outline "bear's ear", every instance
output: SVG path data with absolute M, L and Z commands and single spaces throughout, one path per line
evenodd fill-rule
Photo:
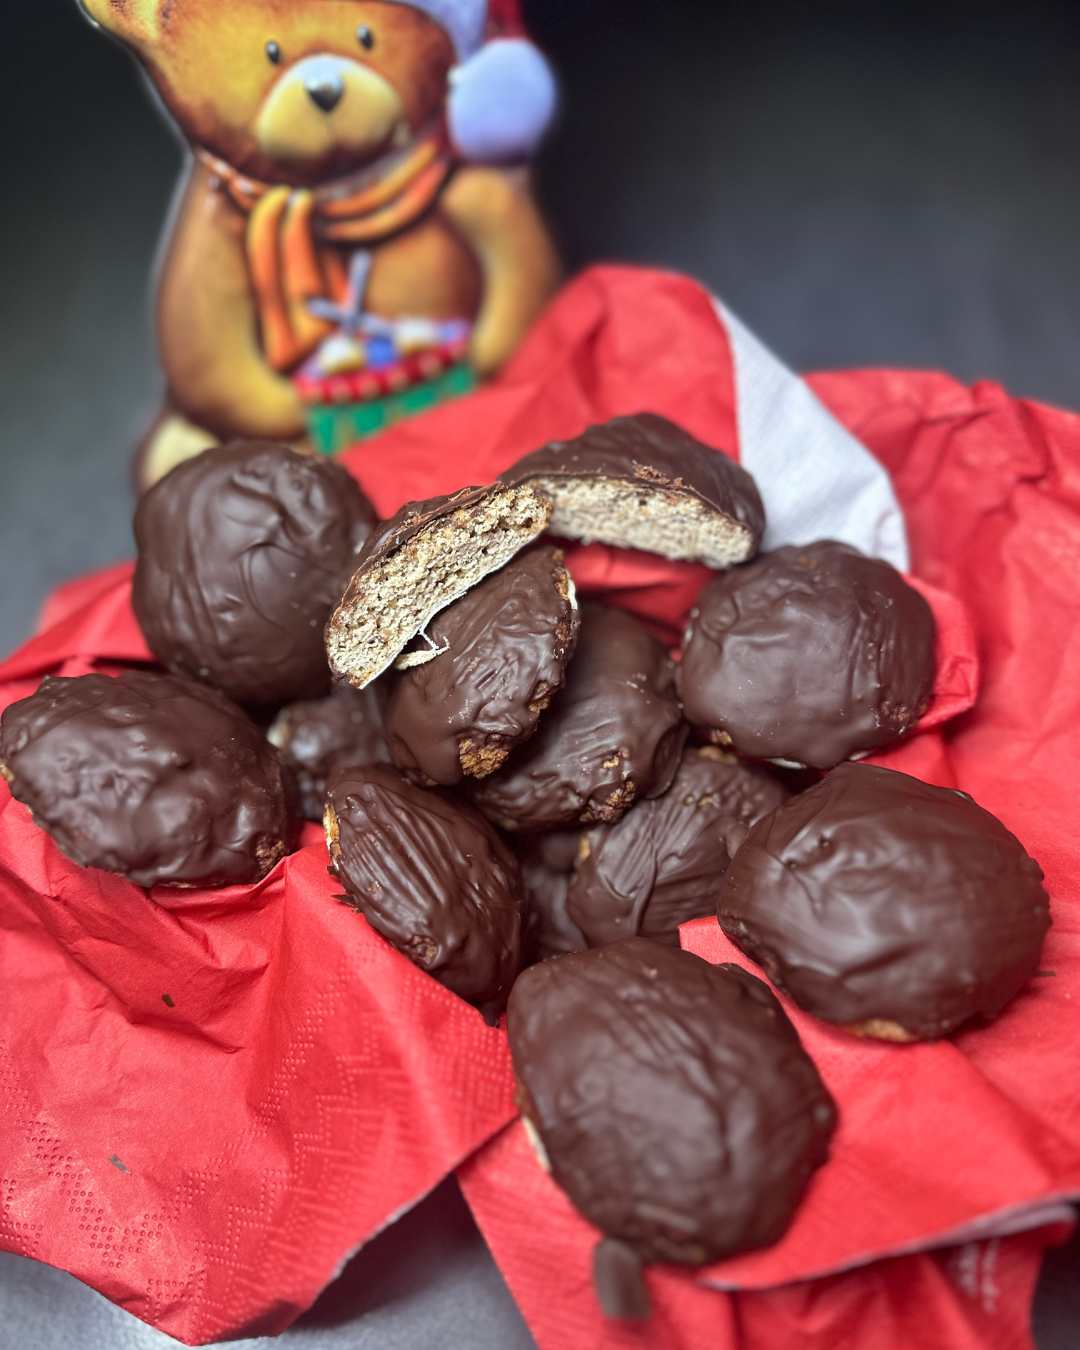
M 122 41 L 136 47 L 154 40 L 158 33 L 158 22 L 162 0 L 78 0 L 82 10 L 93 23 Z

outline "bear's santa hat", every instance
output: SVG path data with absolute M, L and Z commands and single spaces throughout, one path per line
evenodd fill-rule
M 427 14 L 444 29 L 453 44 L 459 63 L 451 74 L 451 90 L 447 107 L 448 126 L 453 145 L 463 159 L 476 163 L 510 163 L 525 159 L 535 150 L 551 122 L 556 109 L 557 93 L 554 76 L 543 54 L 525 37 L 516 0 L 438 0 L 393 0 Z

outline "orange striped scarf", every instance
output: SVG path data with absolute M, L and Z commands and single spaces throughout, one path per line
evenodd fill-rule
M 360 175 L 362 185 L 351 190 L 348 181 L 313 190 L 263 183 L 243 176 L 225 162 L 200 149 L 198 155 L 233 202 L 247 217 L 246 246 L 249 273 L 257 304 L 264 350 L 271 366 L 285 373 L 303 361 L 334 328 L 333 324 L 310 313 L 308 301 L 321 296 L 342 303 L 348 291 L 348 268 L 339 245 L 371 245 L 411 225 L 434 203 L 452 168 L 452 159 L 444 134 L 434 134 L 423 140 L 373 181 L 370 172 Z

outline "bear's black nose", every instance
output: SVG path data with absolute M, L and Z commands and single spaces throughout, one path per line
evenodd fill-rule
M 337 74 L 321 73 L 305 81 L 305 88 L 311 99 L 322 111 L 329 113 L 337 106 L 345 92 L 343 81 Z

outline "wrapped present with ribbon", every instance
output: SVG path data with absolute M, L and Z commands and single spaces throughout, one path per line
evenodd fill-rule
M 341 306 L 330 300 L 310 300 L 310 310 L 335 327 L 293 377 L 307 411 L 309 436 L 317 452 L 333 455 L 359 440 L 371 437 L 402 418 L 430 409 L 445 400 L 470 392 L 477 382 L 467 354 L 473 324 L 466 319 L 439 320 L 416 315 L 389 319 L 371 313 L 364 308 L 372 258 L 362 250 L 353 256 L 348 293 Z

